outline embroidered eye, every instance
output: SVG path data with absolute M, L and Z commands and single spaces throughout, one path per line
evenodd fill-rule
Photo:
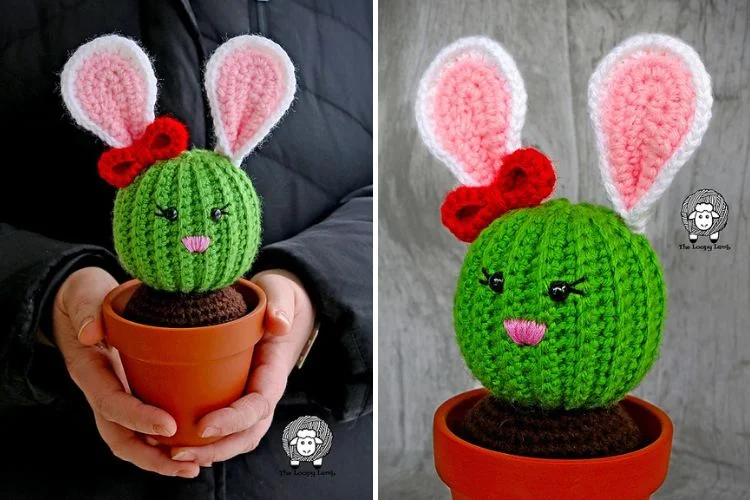
M 221 208 L 213 208 L 210 213 L 210 218 L 216 222 L 217 222 L 225 215 L 229 215 L 229 212 L 225 209 L 227 209 L 229 205 L 228 204 Z
M 154 214 L 164 218 L 171 222 L 177 221 L 178 217 L 178 212 L 176 208 L 172 207 L 163 208 L 157 205 L 157 210 Z
M 585 281 L 585 276 L 571 283 L 563 281 L 554 281 L 549 285 L 548 292 L 549 295 L 552 300 L 558 302 L 562 302 L 566 300 L 568 296 L 572 293 L 580 295 L 586 295 L 583 291 L 576 289 L 575 286 Z
M 489 287 L 493 291 L 497 293 L 502 293 L 504 288 L 504 276 L 502 272 L 497 272 L 491 273 L 485 268 L 483 268 L 482 271 L 486 279 L 480 279 L 479 282 L 481 284 Z

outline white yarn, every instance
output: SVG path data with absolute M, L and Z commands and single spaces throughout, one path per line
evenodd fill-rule
M 61 76 L 61 91 L 64 102 L 68 110 L 76 122 L 82 127 L 95 134 L 110 146 L 118 148 L 129 146 L 129 143 L 124 143 L 115 138 L 106 130 L 94 123 L 84 110 L 77 97 L 76 85 L 78 73 L 82 65 L 90 58 L 98 54 L 114 53 L 130 61 L 133 67 L 139 71 L 146 84 L 147 93 L 145 106 L 142 112 L 146 123 L 152 123 L 155 117 L 154 113 L 157 91 L 157 81 L 149 58 L 135 41 L 118 35 L 107 35 L 95 39 L 79 47 L 64 66 Z
M 600 62 L 590 80 L 588 90 L 588 99 L 589 111 L 595 132 L 599 157 L 599 165 L 604 186 L 615 210 L 619 213 L 634 232 L 643 234 L 654 205 L 670 184 L 676 173 L 687 161 L 700 144 L 711 117 L 712 98 L 710 77 L 695 50 L 680 40 L 663 34 L 643 34 L 629 38 L 614 49 Z M 691 72 L 696 96 L 696 108 L 691 126 L 683 141 L 658 174 L 652 185 L 630 210 L 626 209 L 612 178 L 610 167 L 608 160 L 606 140 L 601 123 L 601 100 L 604 96 L 610 73 L 614 66 L 635 52 L 647 48 L 659 48 L 672 52 L 680 57 Z
M 228 157 L 235 166 L 240 166 L 243 160 L 273 128 L 287 111 L 292 102 L 296 89 L 295 69 L 287 53 L 276 43 L 266 38 L 253 35 L 241 35 L 228 40 L 217 49 L 207 63 L 205 74 L 205 86 L 211 111 L 217 143 L 215 148 L 217 152 Z M 235 51 L 249 48 L 267 54 L 278 62 L 284 73 L 283 77 L 286 83 L 281 100 L 270 116 L 266 118 L 260 128 L 248 141 L 235 151 L 231 149 L 228 137 L 224 128 L 217 93 L 219 71 L 226 57 Z
M 505 152 L 510 152 L 521 147 L 521 131 L 525 120 L 527 96 L 523 80 L 513 59 L 500 44 L 486 37 L 464 37 L 441 50 L 426 71 L 419 84 L 415 109 L 417 123 L 421 136 L 431 153 L 444 163 L 461 183 L 467 185 L 479 185 L 478 181 L 471 177 L 460 162 L 445 150 L 439 142 L 431 112 L 430 104 L 434 96 L 435 84 L 444 72 L 453 65 L 458 57 L 468 52 L 479 52 L 487 57 L 488 61 L 495 64 L 505 80 L 510 91 L 511 108 Z

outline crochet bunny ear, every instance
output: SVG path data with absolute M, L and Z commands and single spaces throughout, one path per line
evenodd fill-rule
M 462 184 L 471 186 L 490 184 L 499 169 L 502 157 L 520 147 L 522 129 L 526 111 L 526 93 L 522 79 L 513 59 L 497 42 L 484 37 L 471 37 L 460 39 L 442 50 L 428 68 L 419 85 L 416 107 L 416 114 L 420 134 L 431 152 L 447 166 Z
M 270 131 L 288 109 L 295 94 L 296 82 L 293 64 L 284 50 L 271 40 L 257 36 L 244 35 L 233 38 L 218 48 L 208 62 L 206 69 L 205 85 L 212 114 L 217 141 L 216 151 L 230 158 L 233 164 L 239 166 L 243 160 Z
M 700 143 L 710 121 L 712 101 L 710 78 L 697 54 L 692 48 L 676 38 L 658 34 L 648 34 L 633 37 L 625 41 L 602 60 L 590 80 L 588 94 L 590 115 L 594 126 L 599 153 L 599 162 L 604 185 L 615 209 L 635 232 L 643 232 L 652 207 L 669 185 L 676 173 L 687 161 Z
M 148 125 L 154 121 L 154 111 L 157 89 L 157 82 L 148 57 L 134 41 L 117 35 L 110 35 L 98 38 L 79 47 L 65 65 L 61 77 L 61 89 L 63 100 L 71 115 L 79 125 L 95 134 L 110 146 L 118 148 L 129 146 L 142 135 Z

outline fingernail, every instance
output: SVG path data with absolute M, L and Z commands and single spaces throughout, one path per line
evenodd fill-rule
M 195 474 L 192 470 L 188 469 L 182 469 L 177 471 L 176 475 L 185 478 L 193 478 L 198 474 Z
M 196 458 L 195 454 L 189 451 L 181 451 L 172 457 L 173 460 L 180 461 L 192 461 Z
M 208 468 L 212 467 L 212 463 L 206 463 L 204 464 L 200 464 L 201 467 L 210 467 Z
M 291 325 L 291 323 L 287 314 L 282 310 L 276 310 L 275 309 L 274 314 L 280 321 L 284 322 L 287 326 Z
M 160 424 L 157 424 L 153 426 L 154 433 L 160 435 L 164 436 L 169 437 L 173 436 L 176 432 L 176 430 L 172 429 L 168 429 L 168 427 Z
M 146 435 L 145 440 L 149 445 L 154 446 L 158 446 L 160 443 L 155 439 L 149 436 L 147 436 Z
M 77 339 L 80 340 L 82 334 L 86 327 L 94 321 L 94 317 L 88 317 L 90 318 L 86 318 L 79 329 L 77 333 Z
M 201 435 L 201 437 L 205 438 L 217 436 L 219 435 L 219 429 L 215 427 L 211 426 L 210 426 L 205 429 Z

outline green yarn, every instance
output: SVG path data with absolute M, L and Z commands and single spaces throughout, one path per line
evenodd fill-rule
M 572 204 L 562 198 L 535 207 L 510 211 L 489 225 L 470 247 L 462 267 L 454 304 L 454 319 L 458 343 L 469 369 L 480 382 L 499 398 L 520 405 L 544 408 L 577 409 L 607 407 L 619 401 L 641 381 L 657 357 L 666 313 L 665 286 L 658 258 L 645 237 L 631 232 L 619 216 L 609 209 L 589 204 Z M 503 322 L 508 319 L 527 319 L 547 326 L 543 340 L 534 346 L 516 344 L 507 334 Z M 576 286 L 584 295 L 571 294 L 562 302 L 553 301 L 548 292 L 550 283 L 559 280 L 571 282 L 584 277 L 586 281 Z M 500 294 L 479 282 L 484 278 L 483 269 L 504 274 L 504 290 Z
M 154 289 L 172 292 L 203 292 L 229 286 L 247 271 L 255 258 L 260 242 L 260 203 L 251 182 L 243 171 L 232 164 L 226 157 L 210 151 L 195 149 L 181 153 L 178 157 L 154 163 L 125 188 L 119 190 L 115 202 L 113 227 L 115 248 L 125 270 Z M 187 236 L 208 236 L 211 243 L 203 253 L 190 252 L 182 240 Z M 173 221 L 156 214 L 167 208 L 177 209 L 177 218 Z M 213 210 L 226 207 L 226 212 L 215 221 L 212 217 Z

